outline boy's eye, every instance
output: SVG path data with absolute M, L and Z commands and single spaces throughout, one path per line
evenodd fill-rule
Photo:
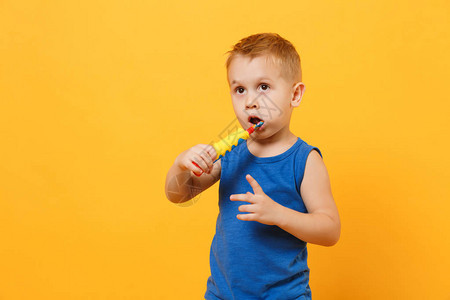
M 245 89 L 242 87 L 238 87 L 237 89 L 236 87 L 236 91 L 239 95 L 240 94 L 244 93 Z
M 262 84 L 261 83 L 260 88 L 262 91 L 267 91 L 269 88 L 270 87 L 266 84 Z

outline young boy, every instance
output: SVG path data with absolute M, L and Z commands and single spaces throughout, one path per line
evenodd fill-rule
M 289 128 L 292 110 L 299 105 L 305 90 L 301 75 L 300 57 L 292 44 L 277 34 L 265 33 L 248 36 L 238 42 L 229 53 L 226 65 L 233 107 L 237 118 L 242 127 L 246 129 L 262 120 L 265 124 L 253 133 L 247 141 L 240 144 L 215 163 L 216 152 L 211 145 L 199 144 L 183 152 L 177 157 L 166 178 L 166 195 L 171 202 L 185 202 L 220 180 L 219 191 L 219 214 L 217 219 L 216 232 L 212 242 L 210 256 L 211 275 L 207 282 L 206 299 L 311 299 L 307 258 L 307 243 L 329 246 L 336 244 L 340 236 L 340 219 L 331 191 L 328 173 L 318 148 L 311 146 L 291 132 Z M 198 178 L 195 173 L 205 173 Z

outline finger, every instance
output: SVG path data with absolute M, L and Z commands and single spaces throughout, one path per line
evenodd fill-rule
M 210 145 L 198 144 L 200 145 L 197 145 L 195 150 L 199 156 L 206 164 L 207 168 L 206 168 L 203 170 L 207 173 L 211 173 L 211 172 L 213 168 L 213 161 L 211 157 L 211 155 L 208 151 L 208 147 L 210 147 Z
M 208 174 L 209 173 L 212 171 L 213 167 L 213 161 L 210 155 L 207 151 L 202 151 L 200 154 L 201 158 L 204 160 L 207 165 L 208 169 L 206 170 Z
M 255 205 L 251 204 L 247 204 L 249 205 L 243 205 L 239 206 L 238 210 L 241 212 L 245 212 L 254 213 L 255 211 Z
M 230 196 L 230 200 L 233 201 L 242 201 L 251 202 L 252 198 L 251 196 L 252 194 L 234 194 Z
M 249 183 L 251 186 L 255 194 L 264 193 L 261 187 L 255 179 L 249 174 L 247 174 L 246 178 Z
M 208 167 L 206 163 L 202 158 L 201 156 L 197 154 L 197 155 L 192 158 L 193 163 L 194 162 L 201 168 L 202 172 L 206 172 L 207 169 L 208 171 Z
M 190 167 L 192 168 L 190 168 L 193 173 L 198 177 L 202 175 L 203 174 L 203 170 L 198 166 L 198 164 L 193 161 L 192 160 L 192 164 L 196 167 L 194 168 Z M 193 169 L 195 170 L 192 170 Z
M 215 149 L 212 145 L 209 145 L 205 148 L 211 159 L 211 169 L 215 168 L 214 167 L 214 163 L 217 157 L 217 153 Z
M 246 221 L 254 221 L 255 219 L 255 214 L 250 213 L 248 214 L 239 214 L 236 216 L 239 220 Z
M 208 152 L 212 160 L 216 160 L 215 159 L 217 155 L 217 153 L 215 149 L 212 145 L 208 145 L 205 147 L 205 151 Z
M 212 161 L 215 160 L 216 155 L 217 155 L 216 151 L 212 145 L 208 144 L 200 144 L 196 146 L 199 153 L 204 153 L 211 158 Z

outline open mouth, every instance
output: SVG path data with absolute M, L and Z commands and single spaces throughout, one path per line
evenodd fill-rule
M 249 122 L 256 125 L 257 124 L 261 121 L 263 121 L 263 120 L 256 116 L 249 116 L 248 121 Z

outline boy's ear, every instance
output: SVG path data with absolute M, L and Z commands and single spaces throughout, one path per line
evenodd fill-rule
M 305 85 L 302 83 L 304 82 L 298 82 L 293 85 L 293 92 L 291 102 L 291 106 L 293 107 L 298 107 L 302 99 L 302 97 L 305 91 Z

